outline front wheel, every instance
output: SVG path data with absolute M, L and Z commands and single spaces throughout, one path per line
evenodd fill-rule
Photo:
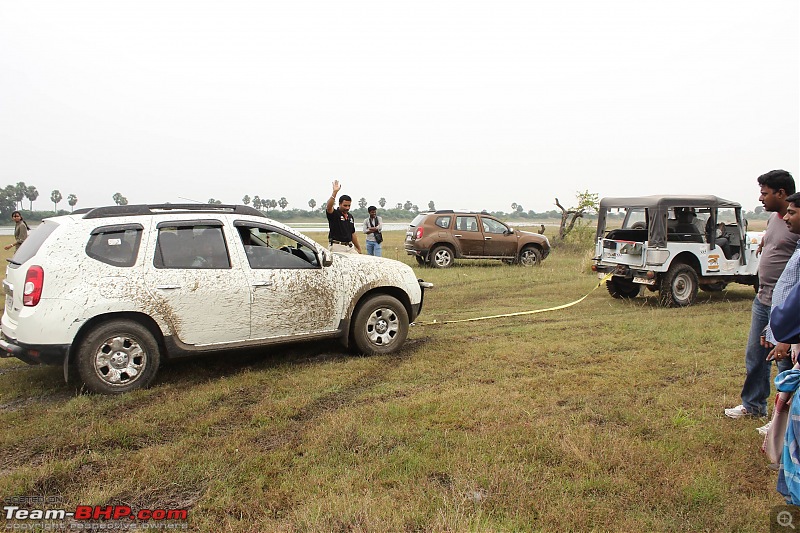
M 668 272 L 662 277 L 660 285 L 660 301 L 662 305 L 669 307 L 682 307 L 690 305 L 694 302 L 698 291 L 698 279 L 697 274 L 693 268 L 685 264 L 675 264 L 669 268 Z
M 358 306 L 353 322 L 352 333 L 353 340 L 360 352 L 366 355 L 387 354 L 394 352 L 402 346 L 408 336 L 409 321 L 407 311 L 401 302 L 389 295 L 376 295 L 370 297 Z
M 430 260 L 431 265 L 437 268 L 447 268 L 453 265 L 454 255 L 453 257 L 453 252 L 448 246 L 438 246 L 431 251 Z
M 77 353 L 77 367 L 81 379 L 90 391 L 103 394 L 119 394 L 146 387 L 150 384 L 159 367 L 160 355 L 158 344 L 149 330 L 138 322 L 127 320 L 113 320 L 101 324 L 92 330 L 82 341 Z
M 542 254 L 536 247 L 528 246 L 521 251 L 519 255 L 519 264 L 526 266 L 540 266 L 542 259 Z

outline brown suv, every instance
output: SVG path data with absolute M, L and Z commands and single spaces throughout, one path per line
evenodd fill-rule
M 447 210 L 440 210 L 434 212 L 420 213 L 411 223 L 406 233 L 405 248 L 407 253 L 414 256 L 420 265 L 426 264 L 439 268 L 446 268 L 452 266 L 454 259 L 500 259 L 507 263 L 518 263 L 526 266 L 539 265 L 550 252 L 549 240 L 543 235 L 516 230 L 488 214 Z

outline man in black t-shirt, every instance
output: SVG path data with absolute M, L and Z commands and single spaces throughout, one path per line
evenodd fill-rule
M 339 207 L 336 209 L 333 208 L 336 195 L 342 187 L 336 179 L 333 183 L 333 192 L 326 204 L 326 212 L 329 228 L 329 233 L 328 238 L 331 251 L 350 253 L 361 253 L 361 249 L 358 241 L 353 217 L 349 213 L 352 200 L 349 195 L 342 195 L 339 199 Z

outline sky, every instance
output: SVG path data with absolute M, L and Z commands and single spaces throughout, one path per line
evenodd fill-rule
M 342 192 L 375 205 L 383 197 L 389 206 L 408 201 L 426 208 L 510 211 L 512 203 L 540 212 L 575 203 L 576 192 L 587 190 L 603 197 L 654 194 L 715 194 L 753 209 L 758 203 L 757 176 L 780 167 L 800 178 L 800 12 L 797 0 L 556 0 L 360 1 L 310 0 L 256 1 L 0 0 L 0 187 L 24 181 L 41 192 L 33 208 L 47 209 L 51 190 L 78 195 L 78 207 L 109 205 L 117 191 L 134 204 L 217 200 L 239 204 L 245 195 L 288 200 L 288 208 L 307 209 L 310 198 L 325 203 L 335 178 L 342 183 Z

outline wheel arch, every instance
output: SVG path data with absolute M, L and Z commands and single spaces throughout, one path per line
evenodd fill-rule
M 671 262 L 668 269 L 677 264 L 684 264 L 691 267 L 695 272 L 700 279 L 701 275 L 701 267 L 699 259 L 695 255 L 690 252 L 685 251 L 678 254 Z M 667 273 L 665 271 L 662 275 Z

